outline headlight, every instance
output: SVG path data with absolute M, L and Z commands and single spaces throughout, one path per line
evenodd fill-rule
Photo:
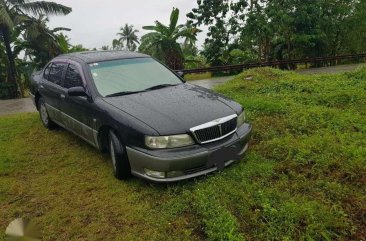
M 244 110 L 237 118 L 237 128 L 241 127 L 245 122 L 246 118 Z
M 181 134 L 183 135 L 162 136 L 146 136 L 145 139 L 145 145 L 150 148 L 153 149 L 159 149 L 174 148 L 187 146 L 195 144 L 193 140 L 189 135 L 185 134 Z

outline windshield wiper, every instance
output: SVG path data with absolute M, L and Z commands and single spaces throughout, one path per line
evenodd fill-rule
M 163 88 L 172 86 L 176 86 L 178 84 L 162 84 L 154 86 L 153 86 L 149 88 L 145 89 L 145 91 L 154 90 Z
M 133 94 L 144 92 L 146 91 L 144 90 L 140 91 L 125 91 L 119 92 L 112 94 L 107 95 L 104 97 L 112 97 L 121 96 Z
M 159 85 L 153 86 L 143 90 L 139 91 L 125 91 L 119 92 L 112 94 L 104 96 L 107 97 L 112 97 L 128 95 L 137 93 L 146 92 L 152 90 L 160 89 L 163 88 L 171 86 L 175 86 L 178 84 L 161 84 Z

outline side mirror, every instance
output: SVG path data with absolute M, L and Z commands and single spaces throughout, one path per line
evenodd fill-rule
M 184 83 L 186 83 L 186 80 L 184 78 L 185 73 L 182 71 L 178 71 L 176 72 L 178 76 L 180 76 L 183 80 Z
M 71 96 L 88 96 L 84 88 L 80 86 L 76 87 L 73 87 L 69 89 L 68 90 L 68 95 Z
M 177 71 L 176 73 L 181 77 L 183 78 L 185 74 L 183 71 Z

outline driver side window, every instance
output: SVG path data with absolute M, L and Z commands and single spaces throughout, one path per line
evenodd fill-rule
M 67 66 L 65 63 L 52 63 L 45 69 L 44 74 L 44 78 L 50 82 L 55 83 L 53 84 L 59 85 L 61 86 L 63 74 Z
M 83 82 L 81 76 L 77 67 L 71 64 L 70 64 L 67 69 L 64 81 L 64 88 L 69 89 L 69 88 L 83 86 Z

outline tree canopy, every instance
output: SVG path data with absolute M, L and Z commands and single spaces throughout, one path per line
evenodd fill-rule
M 209 29 L 202 53 L 212 65 L 226 64 L 230 57 L 230 52 L 234 49 L 238 49 L 256 57 L 257 61 L 262 61 L 312 57 L 329 56 L 349 53 L 364 52 L 366 45 L 365 39 L 366 33 L 365 16 L 366 10 L 364 1 L 354 0 L 311 0 L 307 1 L 297 0 L 254 0 L 242 1 L 226 0 L 222 1 L 208 0 L 197 0 L 198 7 L 193 9 L 187 16 L 192 24 L 196 26 L 207 25 Z
M 142 42 L 139 51 L 146 52 L 164 60 L 165 63 L 170 67 L 174 69 L 182 69 L 183 67 L 184 58 L 181 46 L 178 42 L 178 40 L 183 39 L 189 42 L 189 41 L 196 42 L 196 35 L 200 30 L 194 27 L 191 27 L 186 25 L 178 24 L 179 14 L 179 9 L 173 8 L 171 13 L 169 25 L 165 25 L 158 21 L 155 21 L 155 25 L 151 26 L 144 26 L 143 29 L 153 31 L 141 37 Z

